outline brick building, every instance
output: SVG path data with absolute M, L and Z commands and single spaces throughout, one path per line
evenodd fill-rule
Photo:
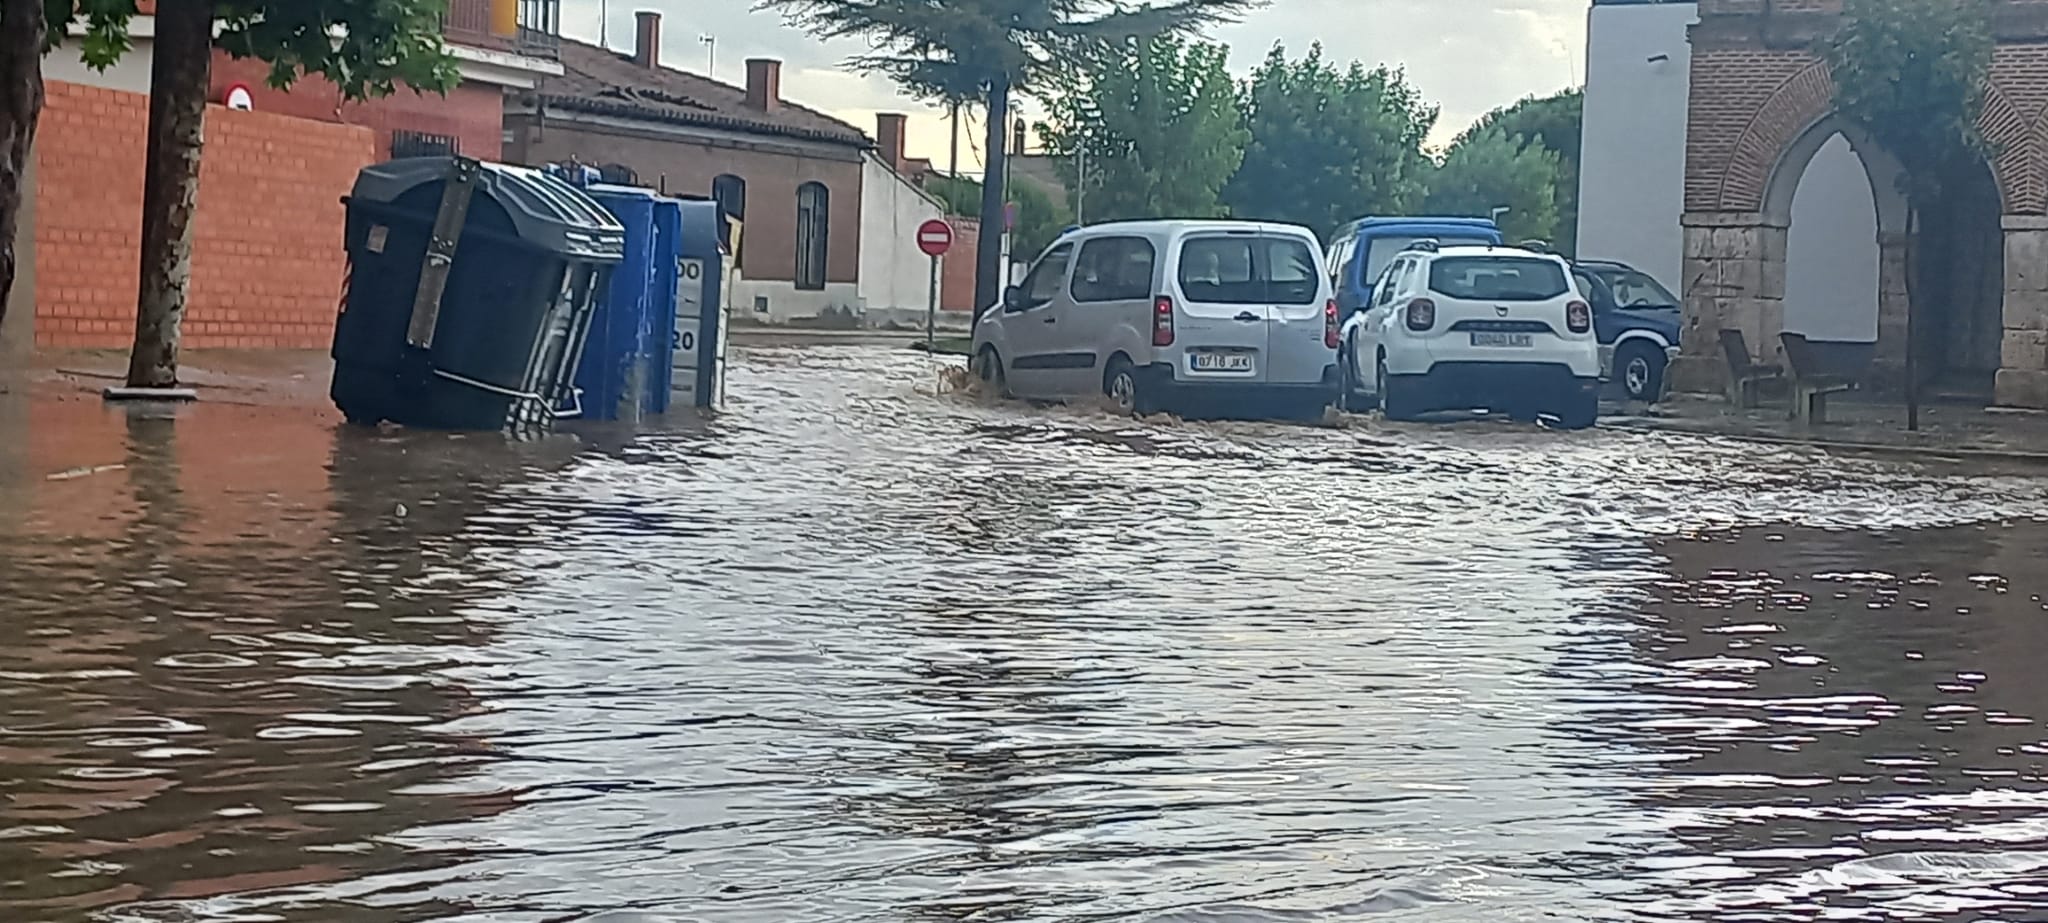
M 608 179 L 653 187 L 666 193 L 717 199 L 743 226 L 733 309 L 756 320 L 782 322 L 828 314 L 923 310 L 928 267 L 914 249 L 915 224 L 944 211 L 916 182 L 919 173 L 903 151 L 904 116 L 884 114 L 877 122 L 878 142 L 848 123 L 782 98 L 777 60 L 749 59 L 746 86 L 734 86 L 665 66 L 660 57 L 662 16 L 654 12 L 639 13 L 634 48 L 626 53 L 565 39 L 559 47 L 564 74 L 507 103 L 505 160 L 534 166 L 573 161 L 598 168 Z
M 1741 329 L 1753 350 L 1770 359 L 1784 322 L 1791 203 L 1801 175 L 1823 146 L 1842 138 L 1860 159 L 1869 177 L 1877 229 L 1876 371 L 1880 385 L 1902 380 L 1906 319 L 1906 207 L 1895 183 L 1901 169 L 1870 137 L 1832 112 L 1833 83 L 1818 48 L 1840 23 L 1841 0 L 1701 0 L 1689 35 L 1691 50 L 1684 179 L 1682 283 L 1686 323 L 1684 354 L 1673 370 L 1674 386 L 1702 391 L 1717 386 L 1726 376 L 1717 341 L 1721 329 Z M 1998 153 L 1979 175 L 1923 209 L 1916 283 L 1923 307 L 1915 334 L 1924 377 L 2005 405 L 2048 409 L 2048 187 L 2041 167 L 2048 139 L 2048 4 L 2035 0 L 1994 0 L 1991 6 L 1997 44 L 1982 124 Z

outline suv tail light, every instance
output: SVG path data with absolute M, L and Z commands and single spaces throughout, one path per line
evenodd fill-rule
M 1169 296 L 1160 296 L 1155 299 L 1152 332 L 1152 345 L 1159 347 L 1170 346 L 1174 341 L 1174 302 Z
M 1426 331 L 1433 327 L 1435 322 L 1436 307 L 1430 299 L 1418 298 L 1411 301 L 1406 308 L 1406 326 L 1412 331 Z
M 1584 333 L 1591 329 L 1591 312 L 1587 303 L 1579 300 L 1573 300 L 1568 303 L 1566 307 L 1567 324 L 1570 331 L 1576 333 Z
M 1334 349 L 1338 347 L 1340 342 L 1339 329 L 1339 315 L 1337 302 L 1333 299 L 1329 299 L 1326 303 L 1323 314 L 1324 320 L 1324 339 L 1326 347 Z

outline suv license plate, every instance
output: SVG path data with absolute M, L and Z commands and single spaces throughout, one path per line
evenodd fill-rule
M 1253 370 L 1253 356 L 1249 353 L 1194 352 L 1189 354 L 1191 367 L 1194 371 L 1249 372 Z
M 1470 335 L 1472 347 L 1493 347 L 1528 348 L 1533 346 L 1533 335 L 1528 333 L 1512 333 L 1472 332 Z

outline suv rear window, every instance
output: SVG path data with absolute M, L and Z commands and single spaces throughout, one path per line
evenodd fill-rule
M 1209 236 L 1186 239 L 1181 246 L 1178 281 L 1185 296 L 1195 302 L 1234 304 L 1314 304 L 1323 280 L 1310 245 L 1299 238 L 1246 236 Z
M 1451 298 L 1500 301 L 1535 301 L 1552 299 L 1567 294 L 1570 287 L 1565 267 L 1557 261 L 1526 257 L 1504 256 L 1442 257 L 1431 262 L 1429 277 L 1429 289 Z

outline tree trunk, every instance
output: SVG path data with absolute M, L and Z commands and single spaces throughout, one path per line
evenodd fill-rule
M 0 328 L 4 328 L 6 313 L 17 272 L 16 236 L 27 190 L 25 182 L 40 112 L 44 102 L 44 87 L 39 69 L 47 28 L 42 0 L 0 0 L 0 60 Z
M 131 388 L 176 387 L 181 324 L 189 290 L 206 98 L 209 89 L 214 0 L 162 0 L 156 15 L 144 189 L 137 321 L 127 383 Z
M 1919 431 L 1920 383 L 1917 365 L 1919 349 L 1916 316 L 1918 312 L 1916 289 L 1918 238 L 1920 231 L 1920 212 L 1918 206 L 1909 204 L 1903 258 L 1903 280 L 1906 305 L 1905 356 L 1905 393 L 1908 431 Z
M 1005 185 L 1009 87 L 1006 75 L 999 75 L 992 80 L 987 96 L 985 160 L 976 265 L 974 315 L 977 321 L 985 311 L 1000 300 L 1006 278 L 1002 265 L 1002 232 L 1005 216 Z

